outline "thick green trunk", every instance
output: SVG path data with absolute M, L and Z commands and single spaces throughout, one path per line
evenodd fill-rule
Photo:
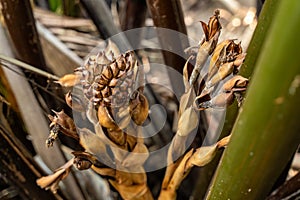
M 300 45 L 299 34 L 300 28 L 299 24 L 300 20 L 300 1 L 296 0 L 280 1 L 269 30 L 269 32 L 261 50 L 255 69 L 242 110 L 233 129 L 231 141 L 225 152 L 208 193 L 207 199 L 264 199 L 269 193 L 276 180 L 293 155 L 300 141 L 300 129 L 299 118 L 300 108 L 299 104 L 300 94 L 299 88 L 300 78 L 300 72 L 298 50 Z M 269 10 L 269 12 L 274 12 L 274 10 Z

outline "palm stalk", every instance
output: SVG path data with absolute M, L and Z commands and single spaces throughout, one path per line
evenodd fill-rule
M 280 1 L 276 12 L 273 19 L 274 23 L 270 26 L 269 32 L 263 45 L 250 86 L 241 112 L 233 129 L 231 141 L 225 152 L 207 195 L 207 199 L 264 199 L 269 193 L 275 182 L 293 155 L 296 150 L 300 140 L 299 134 L 300 128 L 297 117 L 300 110 L 298 102 L 300 95 L 298 90 L 300 69 L 298 63 L 297 53 L 300 42 L 298 39 L 300 12 L 299 14 L 300 2 L 296 0 L 289 1 Z M 269 10 L 270 13 L 275 11 Z
M 246 77 L 248 77 L 252 75 L 253 70 L 256 65 L 256 61 L 258 60 L 263 43 L 266 37 L 269 29 L 272 23 L 274 16 L 276 12 L 275 12 L 280 1 L 281 0 L 269 0 L 265 2 L 259 17 L 258 23 L 247 51 L 247 56 L 245 61 L 240 71 L 240 74 Z

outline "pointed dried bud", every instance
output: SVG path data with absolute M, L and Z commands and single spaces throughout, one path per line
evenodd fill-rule
M 237 44 L 232 40 L 226 40 L 217 45 L 217 46 L 213 54 L 212 55 L 208 72 L 208 79 L 209 79 L 216 74 L 222 64 L 223 65 L 224 63 L 233 62 L 234 67 L 236 68 L 241 65 L 244 60 L 246 54 L 242 54 L 242 50 L 241 43 Z
M 199 110 L 204 110 L 208 108 L 225 108 L 227 106 L 232 104 L 234 100 L 234 96 L 233 92 L 221 92 L 210 100 L 201 103 L 197 106 Z
M 246 56 L 246 53 L 242 53 L 240 54 L 239 54 L 233 62 L 235 68 L 234 73 L 235 74 L 237 74 L 239 71 L 239 69 L 242 64 L 243 63 Z
M 97 162 L 97 161 L 96 157 L 87 152 L 86 152 L 76 151 L 78 152 L 73 152 L 71 153 L 75 156 L 73 164 L 74 164 L 77 169 L 81 170 L 85 170 L 91 168 L 91 166 Z
M 120 51 L 116 44 L 109 39 L 108 42 L 108 44 L 106 48 L 105 49 L 106 54 L 111 53 L 116 57 L 120 55 Z
M 223 41 L 217 45 L 211 57 L 210 64 L 208 72 L 208 74 L 215 74 L 212 71 L 213 68 L 217 68 L 220 66 L 221 62 L 221 60 L 224 60 L 226 56 L 226 48 L 230 43 L 233 40 L 225 40 Z M 225 51 L 225 56 L 224 54 Z M 222 51 L 222 55 L 221 53 Z
M 220 66 L 220 67 L 216 74 L 209 80 L 208 81 L 206 85 L 207 88 L 209 88 L 215 85 L 225 78 L 234 71 L 234 67 L 233 62 L 229 62 L 227 63 L 226 63 Z
M 234 91 L 232 92 L 237 91 L 239 90 L 239 91 L 247 89 L 246 88 L 248 83 L 248 79 L 243 77 L 239 75 L 236 75 L 234 76 L 223 84 L 222 89 L 223 91 L 227 92 Z
M 216 144 L 212 146 L 205 146 L 197 149 L 196 152 L 194 152 L 189 161 L 192 164 L 197 166 L 200 167 L 207 165 L 208 163 L 212 161 L 212 160 L 215 156 L 217 152 L 218 148 L 217 149 L 217 144 Z
M 62 77 L 57 81 L 54 81 L 64 87 L 72 87 L 79 83 L 80 81 L 80 79 L 78 75 L 74 74 L 69 74 L 65 75 Z
M 200 21 L 203 29 L 203 31 L 205 35 L 205 40 L 208 41 L 212 39 L 221 29 L 222 28 L 220 23 L 219 21 L 219 17 L 220 13 L 217 9 L 212 17 L 210 17 L 208 24 L 204 23 L 205 22 Z
M 191 69 L 193 67 L 191 63 L 190 64 L 190 60 L 194 57 L 192 56 L 190 56 L 186 62 L 183 69 L 183 80 L 185 87 L 185 92 L 187 92 L 190 87 L 189 80 L 189 69 Z
M 103 65 L 107 65 L 111 63 L 111 59 L 110 61 L 105 54 L 105 52 L 99 52 L 97 56 L 97 64 Z
M 55 116 L 54 117 L 50 115 L 48 116 L 51 122 L 50 127 L 50 133 L 47 140 L 46 139 L 46 144 L 48 147 L 53 145 L 53 143 L 57 138 L 57 134 L 60 132 L 64 134 L 77 140 L 78 142 L 79 138 L 79 137 L 76 130 L 76 127 L 72 118 L 71 118 L 66 114 L 65 114 L 63 110 L 61 112 L 57 112 L 53 111 L 55 114 Z

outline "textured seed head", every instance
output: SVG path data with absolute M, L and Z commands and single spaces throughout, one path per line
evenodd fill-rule
M 80 76 L 80 84 L 82 85 L 83 89 L 84 96 L 88 99 L 94 102 L 94 104 L 97 108 L 102 102 L 107 106 L 120 107 L 129 102 L 129 96 L 133 89 L 134 77 L 134 68 L 136 60 L 134 56 L 134 53 L 129 51 L 116 57 L 112 56 L 113 60 L 109 60 L 107 56 L 102 52 L 95 56 L 90 56 L 85 63 L 85 65 L 75 70 Z M 122 93 L 122 102 L 120 99 L 120 90 Z M 117 98 L 117 101 L 112 99 Z

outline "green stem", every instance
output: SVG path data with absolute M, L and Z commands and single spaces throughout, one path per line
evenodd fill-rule
M 300 45 L 300 40 L 298 39 L 300 15 L 300 2 L 296 0 L 280 1 L 274 17 L 272 21 L 276 22 L 271 25 L 260 54 L 252 80 L 251 80 L 246 99 L 233 129 L 231 141 L 224 153 L 223 157 L 207 195 L 207 199 L 263 199 L 269 194 L 272 187 L 282 171 L 293 155 L 300 141 L 300 125 L 298 120 L 300 109 L 299 103 L 300 93 L 298 88 L 300 84 L 300 74 L 298 49 Z M 269 10 L 270 13 L 275 10 Z
M 248 48 L 247 51 L 247 55 L 245 61 L 242 66 L 240 72 L 241 75 L 245 77 L 249 77 L 251 76 L 255 66 L 260 54 L 263 43 L 267 35 L 269 29 L 272 23 L 277 8 L 280 1 L 281 0 L 269 0 L 264 3 L 264 4 L 258 20 L 258 23 Z

